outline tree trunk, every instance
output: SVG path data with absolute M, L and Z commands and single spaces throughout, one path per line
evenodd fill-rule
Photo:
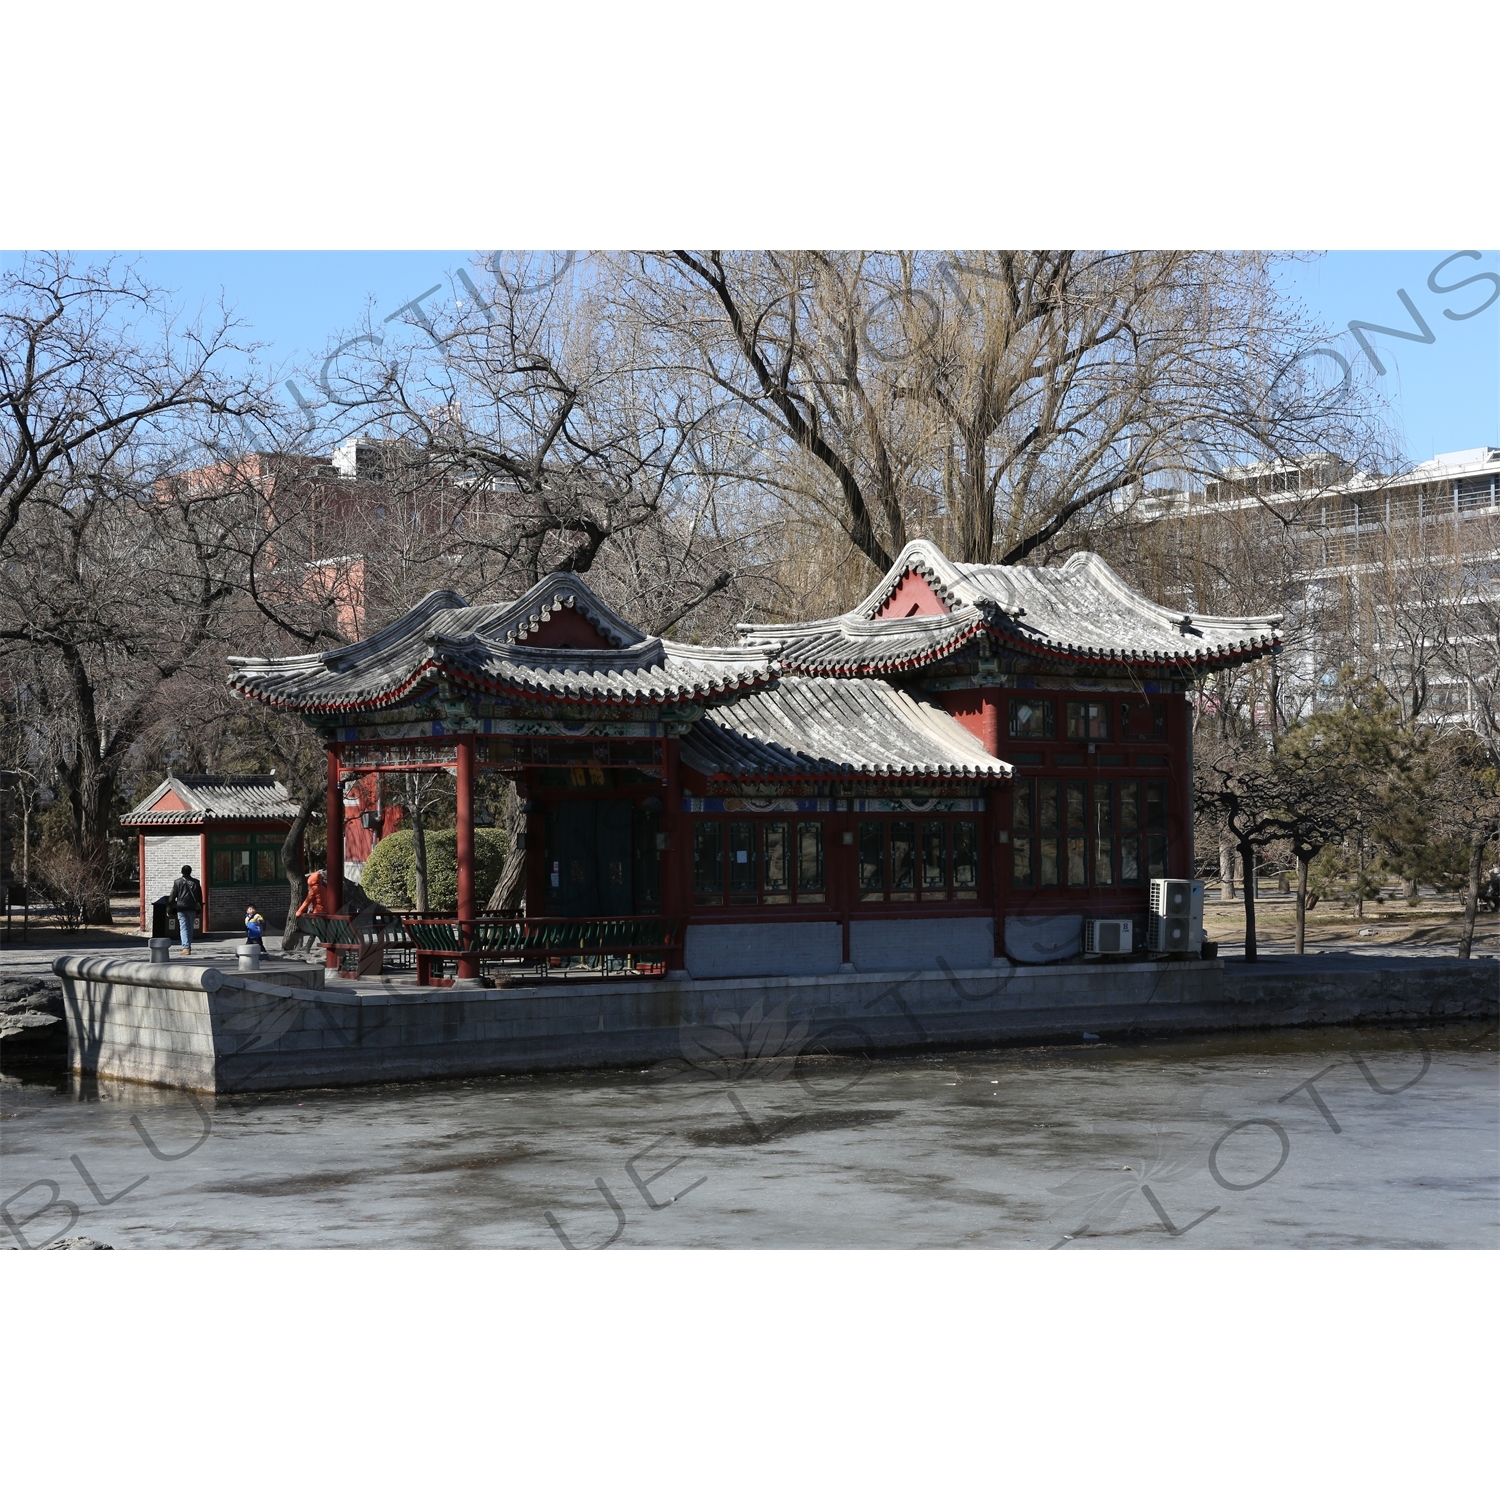
M 1278 894 L 1286 894 L 1290 889 L 1288 872 L 1284 868 L 1277 871 L 1277 890 Z
M 1254 871 L 1255 852 L 1253 846 L 1246 842 L 1239 846 L 1245 874 L 1243 890 L 1245 913 L 1245 962 L 1257 962 L 1255 897 L 1256 893 Z
M 1297 869 L 1295 954 L 1302 955 L 1305 951 L 1306 916 L 1307 908 L 1307 893 L 1310 858 L 1299 853 L 1296 857 Z
M 1362 920 L 1364 913 L 1364 888 L 1366 865 L 1364 844 L 1362 834 L 1356 834 L 1356 865 L 1357 877 L 1354 902 L 1356 918 Z
M 1458 956 L 1463 959 L 1471 958 L 1473 939 L 1477 917 L 1482 857 L 1486 841 L 1482 835 L 1475 835 L 1471 841 L 1468 880 L 1463 923 L 1458 949 Z
M 112 885 L 108 864 L 108 830 L 115 789 L 115 769 L 107 762 L 102 749 L 94 689 L 78 649 L 70 644 L 63 649 L 64 663 L 73 686 L 79 718 L 75 759 L 62 768 L 73 820 L 75 845 L 81 858 L 96 866 L 101 879 Z M 101 897 L 96 894 L 85 899 L 82 922 L 91 925 L 112 925 L 108 890 Z
M 291 931 L 296 911 L 306 897 L 307 885 L 304 834 L 315 808 L 324 798 L 321 790 L 313 799 L 302 799 L 281 848 L 281 856 L 290 890 L 290 901 L 287 920 L 283 930 L 281 952 L 295 952 L 306 944 L 305 933 Z
M 1234 862 L 1235 856 L 1235 847 L 1231 839 L 1226 834 L 1221 834 L 1219 849 L 1220 879 L 1221 885 L 1221 901 L 1231 902 L 1236 899 Z
M 417 912 L 426 912 L 428 908 L 428 872 L 424 822 L 421 798 L 416 797 L 410 809 L 412 823 L 415 878 L 415 904 Z
M 1409 904 L 1417 897 L 1417 882 L 1415 878 L 1409 877 L 1403 877 L 1403 897 Z
M 486 904 L 486 910 L 503 911 L 520 909 L 524 905 L 526 851 L 524 845 L 526 818 L 521 798 L 512 795 L 507 800 L 504 816 L 504 829 L 506 840 L 506 853 L 499 879 Z

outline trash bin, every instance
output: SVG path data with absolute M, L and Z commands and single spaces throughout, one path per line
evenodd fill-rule
M 176 920 L 169 913 L 170 897 L 162 896 L 153 902 L 151 908 L 151 938 L 173 938 L 178 936 Z

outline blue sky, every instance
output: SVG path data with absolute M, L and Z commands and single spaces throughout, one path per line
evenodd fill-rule
M 1398 293 L 1405 291 L 1432 334 L 1432 342 L 1417 343 L 1379 334 L 1366 335 L 1387 372 L 1380 380 L 1410 457 L 1419 461 L 1435 453 L 1500 443 L 1500 297 L 1475 316 L 1454 320 L 1444 312 L 1465 313 L 1482 305 L 1498 285 L 1484 280 L 1448 294 L 1431 291 L 1428 278 L 1455 249 L 1426 251 L 1345 251 L 1283 268 L 1282 285 L 1337 334 L 1331 345 L 1352 361 L 1368 358 L 1347 326 L 1351 320 L 1419 331 Z M 290 377 L 324 355 L 341 333 L 357 326 L 372 303 L 376 322 L 437 285 L 439 298 L 452 295 L 455 272 L 473 267 L 472 251 L 402 252 L 151 252 L 140 257 L 145 276 L 175 291 L 188 306 L 225 297 L 248 327 L 246 336 L 269 346 L 261 357 Z M 1457 258 L 1435 277 L 1446 288 L 1483 273 L 1500 276 L 1500 254 L 1487 250 L 1480 260 Z
M 1482 252 L 1480 260 L 1462 256 L 1440 265 L 1458 252 L 1452 249 L 1409 252 L 1332 252 L 1309 263 L 1284 267 L 1281 279 L 1284 290 L 1303 301 L 1314 315 L 1340 333 L 1330 344 L 1352 362 L 1369 358 L 1347 326 L 1353 320 L 1420 334 L 1420 330 L 1398 294 L 1405 291 L 1433 337 L 1431 342 L 1414 342 L 1375 333 L 1364 334 L 1387 373 L 1377 381 L 1390 404 L 1409 457 L 1420 462 L 1436 453 L 1500 444 L 1500 295 L 1500 280 L 1482 280 L 1456 291 L 1434 293 L 1428 279 L 1447 289 L 1478 275 L 1500 276 L 1500 253 Z M 1475 316 L 1452 318 L 1480 308 L 1490 299 L 1489 306 Z M 1339 378 L 1330 361 L 1330 376 Z

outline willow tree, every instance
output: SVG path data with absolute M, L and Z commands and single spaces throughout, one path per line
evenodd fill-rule
M 1298 458 L 1315 449 L 1346 464 L 1360 461 L 1382 435 L 1368 387 L 1329 371 L 1319 352 L 1323 331 L 1276 292 L 1272 256 L 1189 251 L 737 252 L 679 250 L 639 256 L 618 287 L 619 304 L 653 331 L 662 354 L 756 416 L 755 441 L 738 456 L 745 472 L 834 521 L 873 568 L 884 571 L 911 534 L 935 534 L 959 561 L 1014 563 L 1068 549 L 1093 526 L 1127 515 L 1153 478 L 1185 483 L 1234 463 Z

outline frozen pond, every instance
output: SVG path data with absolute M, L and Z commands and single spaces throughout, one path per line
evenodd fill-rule
M 0 1156 L 7 1244 L 78 1233 L 124 1248 L 193 1247 L 764 1247 L 1022 1247 L 1084 1253 L 1110 1247 L 1490 1247 L 1500 1244 L 1500 1068 L 1495 1027 L 1475 1024 L 1417 1031 L 1319 1031 L 1152 1043 L 832 1060 L 811 1040 L 754 1015 L 684 1040 L 685 1062 L 644 1073 L 602 1073 L 387 1086 L 202 1100 L 147 1088 L 5 1078 Z

